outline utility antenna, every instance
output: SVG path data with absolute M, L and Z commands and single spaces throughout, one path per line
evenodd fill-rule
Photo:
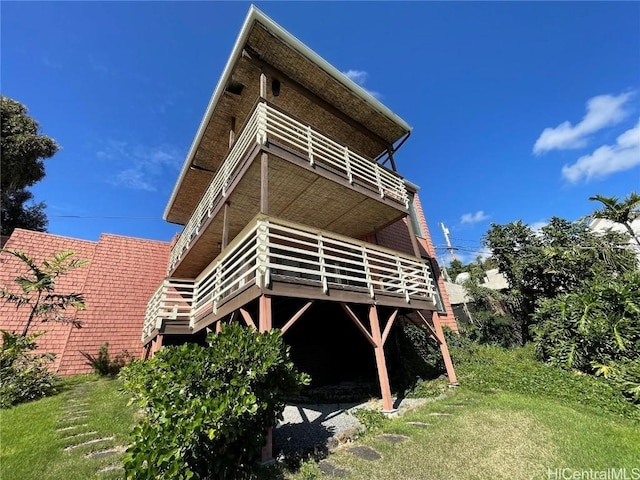
M 449 237 L 449 233 L 450 233 L 447 227 L 441 221 L 440 225 L 442 229 L 447 244 L 447 248 L 450 254 L 452 260 L 456 260 L 454 249 L 452 245 Z

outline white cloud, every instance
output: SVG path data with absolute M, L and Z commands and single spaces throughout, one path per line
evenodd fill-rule
M 628 92 L 616 96 L 610 95 L 599 95 L 588 100 L 586 106 L 587 112 L 581 121 L 574 126 L 568 120 L 553 128 L 545 128 L 532 149 L 535 154 L 539 154 L 556 149 L 562 150 L 580 148 L 586 145 L 588 136 L 606 127 L 614 125 L 625 119 L 629 113 L 625 107 L 635 92 Z
M 368 77 L 368 72 L 361 70 L 350 69 L 341 73 L 345 74 L 344 75 L 364 89 L 369 94 L 378 99 L 379 99 L 383 96 L 379 92 L 367 89 L 364 85 Z
M 347 77 L 356 83 L 360 85 L 364 84 L 368 76 L 368 74 L 366 71 L 350 69 L 344 72 L 343 72 Z
M 489 215 L 486 215 L 484 211 L 480 210 L 475 213 L 466 213 L 461 216 L 461 224 L 473 224 L 481 222 L 489 219 Z
M 534 222 L 531 224 L 529 226 L 534 233 L 539 234 L 541 233 L 542 228 L 548 225 L 548 221 L 536 221 L 538 222 Z
M 132 189 L 148 191 L 156 191 L 158 183 L 167 171 L 174 171 L 179 169 L 183 156 L 176 148 L 170 145 L 163 144 L 155 146 L 149 146 L 138 144 L 131 145 L 126 142 L 116 141 L 109 141 L 105 147 L 95 154 L 101 160 L 108 161 L 117 172 L 106 180 L 113 185 Z
M 600 147 L 589 155 L 582 156 L 573 165 L 565 165 L 562 169 L 562 177 L 571 183 L 575 183 L 583 179 L 587 181 L 596 178 L 603 178 L 614 173 L 630 169 L 636 166 L 640 165 L 640 121 L 635 126 L 618 136 L 617 141 L 615 145 L 605 145 Z

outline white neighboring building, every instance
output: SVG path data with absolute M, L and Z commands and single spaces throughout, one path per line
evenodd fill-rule
M 506 277 L 497 269 L 486 270 L 481 286 L 494 290 L 503 290 L 509 288 L 508 282 Z M 455 283 L 451 285 L 457 285 L 461 286 L 463 283 L 471 278 L 469 272 L 464 272 L 456 276 Z

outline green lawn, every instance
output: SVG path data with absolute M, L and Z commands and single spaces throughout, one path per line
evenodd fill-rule
M 630 477 L 633 468 L 640 468 L 640 431 L 634 423 L 589 411 L 583 411 L 553 400 L 505 392 L 490 394 L 481 394 L 461 387 L 455 396 L 443 401 L 430 404 L 419 410 L 386 422 L 381 431 L 370 433 L 356 443 L 372 447 L 383 456 L 380 460 L 372 461 L 362 459 L 350 453 L 350 445 L 342 446 L 328 458 L 331 463 L 350 472 L 346 478 L 374 480 L 449 479 L 512 479 L 547 478 L 547 469 L 566 468 L 577 470 L 603 470 L 611 468 L 627 468 Z M 316 466 L 304 465 L 302 471 L 291 474 L 290 479 L 332 478 L 321 474 Z M 406 435 L 408 439 L 400 444 L 392 445 L 377 437 L 382 432 Z M 408 422 L 429 423 L 427 427 L 412 426 Z M 448 413 L 452 416 L 430 416 L 432 412 Z
M 126 406 L 128 399 L 118 392 L 119 384 L 116 380 L 102 379 L 92 376 L 83 376 L 66 383 L 61 394 L 0 411 L 0 479 L 5 480 L 47 479 L 82 480 L 94 478 L 108 479 L 122 477 L 122 471 L 98 473 L 104 467 L 120 463 L 121 454 L 98 459 L 87 458 L 86 455 L 97 451 L 126 446 L 130 427 L 133 422 L 133 410 Z M 77 448 L 70 451 L 64 451 L 65 447 L 91 439 L 110 437 L 114 439 Z M 74 412 L 89 411 L 85 418 L 74 420 L 63 420 L 72 416 Z M 88 435 L 66 440 L 62 437 L 70 435 L 72 431 Z M 76 429 L 61 431 L 55 429 L 84 424 Z
M 531 352 L 525 349 L 513 352 L 484 348 L 467 355 L 459 355 L 459 371 L 462 385 L 449 399 L 429 404 L 400 418 L 385 421 L 378 432 L 369 432 L 354 444 L 342 446 L 328 457 L 329 463 L 346 471 L 348 479 L 386 480 L 439 479 L 510 479 L 547 478 L 547 469 L 601 470 L 626 468 L 630 479 L 634 468 L 640 469 L 640 428 L 638 408 L 617 397 L 604 381 L 549 368 L 533 360 Z M 67 382 L 65 390 L 59 395 L 0 411 L 0 476 L 1 480 L 119 478 L 123 471 L 99 473 L 100 468 L 120 462 L 122 454 L 100 459 L 86 458 L 87 454 L 108 446 L 126 446 L 128 432 L 134 421 L 134 411 L 126 405 L 126 398 L 119 392 L 119 381 L 87 376 Z M 86 423 L 84 430 L 115 437 L 104 444 L 92 445 L 65 452 L 64 447 L 72 443 L 55 430 L 73 422 L 61 422 L 73 399 L 85 405 L 90 414 L 79 422 Z M 307 462 L 293 472 L 278 465 L 263 472 L 265 478 L 300 480 L 327 478 L 315 462 Z M 349 450 L 354 445 L 368 446 L 380 453 L 381 459 L 371 461 L 356 457 Z M 380 433 L 393 433 L 407 436 L 406 441 L 393 445 L 379 438 Z M 408 422 L 429 423 L 426 427 L 414 426 Z M 434 412 L 451 414 L 446 416 L 432 416 Z

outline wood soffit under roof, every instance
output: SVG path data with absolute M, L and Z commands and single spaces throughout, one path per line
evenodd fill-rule
M 392 145 L 407 133 L 405 129 L 377 110 L 324 70 L 270 32 L 258 22 L 253 22 L 244 48 L 259 56 L 258 60 L 271 66 L 319 97 L 371 132 L 366 145 L 360 144 L 360 153 L 373 158 L 383 151 L 388 145 Z M 235 59 L 231 72 L 231 82 L 238 82 L 244 86 L 241 95 L 225 92 L 218 100 L 200 142 L 197 146 L 191 164 L 201 169 L 187 169 L 181 183 L 176 190 L 173 204 L 168 212 L 167 221 L 182 224 L 186 223 L 212 178 L 213 174 L 206 171 L 216 171 L 228 153 L 230 123 L 234 117 L 238 134 L 259 96 L 259 82 L 260 70 L 259 65 L 241 56 Z M 317 118 L 323 107 L 299 94 L 296 104 L 305 111 L 295 113 L 306 118 Z M 267 98 L 271 101 L 275 100 L 268 91 Z M 319 130 L 330 134 L 318 124 Z M 352 135 L 355 129 L 347 128 Z

